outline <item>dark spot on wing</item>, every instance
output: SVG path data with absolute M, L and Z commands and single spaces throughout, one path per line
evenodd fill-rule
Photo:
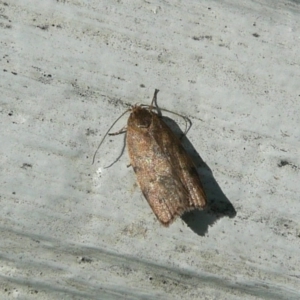
M 133 166 L 133 169 L 136 174 L 139 170 L 139 167 L 135 166 Z
M 188 172 L 193 176 L 198 176 L 198 174 L 197 170 L 195 166 L 191 166 L 193 167 L 190 167 L 190 171 Z
M 142 192 L 145 198 L 148 199 L 148 190 L 144 189 L 142 189 Z

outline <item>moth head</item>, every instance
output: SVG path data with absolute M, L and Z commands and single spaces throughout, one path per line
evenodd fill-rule
M 138 128 L 149 128 L 152 122 L 152 114 L 154 114 L 147 109 L 140 106 L 134 106 L 129 117 L 127 126 L 132 126 Z

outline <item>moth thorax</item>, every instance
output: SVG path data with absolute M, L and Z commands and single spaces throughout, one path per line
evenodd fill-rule
M 152 113 L 146 109 L 145 108 L 137 107 L 132 111 L 128 120 L 128 126 L 133 126 L 139 128 L 149 128 L 152 122 Z

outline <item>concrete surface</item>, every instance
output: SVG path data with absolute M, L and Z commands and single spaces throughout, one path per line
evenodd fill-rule
M 0 299 L 300 299 L 300 175 L 300 51 L 300 1 L 237 1 L 182 1 L 156 0 L 152 1 L 46 0 L 1 0 L 0 5 L 1 78 L 0 217 Z M 184 143 L 197 164 L 210 202 L 210 210 L 188 214 L 168 228 L 163 228 L 156 219 L 136 184 L 132 169 L 126 167 L 129 161 L 122 136 L 108 137 L 98 152 L 95 164 L 91 164 L 97 145 L 113 121 L 133 103 L 149 104 L 155 88 L 161 89 L 157 100 L 160 106 L 189 117 L 193 124 Z M 168 113 L 171 128 L 184 131 L 184 120 Z M 116 131 L 126 125 L 126 115 L 112 129 Z

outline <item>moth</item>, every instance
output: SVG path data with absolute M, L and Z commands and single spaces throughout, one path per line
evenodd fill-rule
M 156 89 L 150 106 L 146 105 L 135 105 L 130 110 L 130 115 L 127 122 L 126 135 L 126 143 L 131 165 L 136 175 L 137 181 L 143 194 L 160 223 L 167 227 L 179 216 L 188 211 L 196 209 L 203 209 L 207 204 L 207 198 L 196 168 L 191 158 L 182 145 L 180 140 L 164 121 L 160 115 L 153 110 L 158 111 L 157 103 L 156 99 L 158 91 Z M 125 132 L 122 130 L 114 134 Z

